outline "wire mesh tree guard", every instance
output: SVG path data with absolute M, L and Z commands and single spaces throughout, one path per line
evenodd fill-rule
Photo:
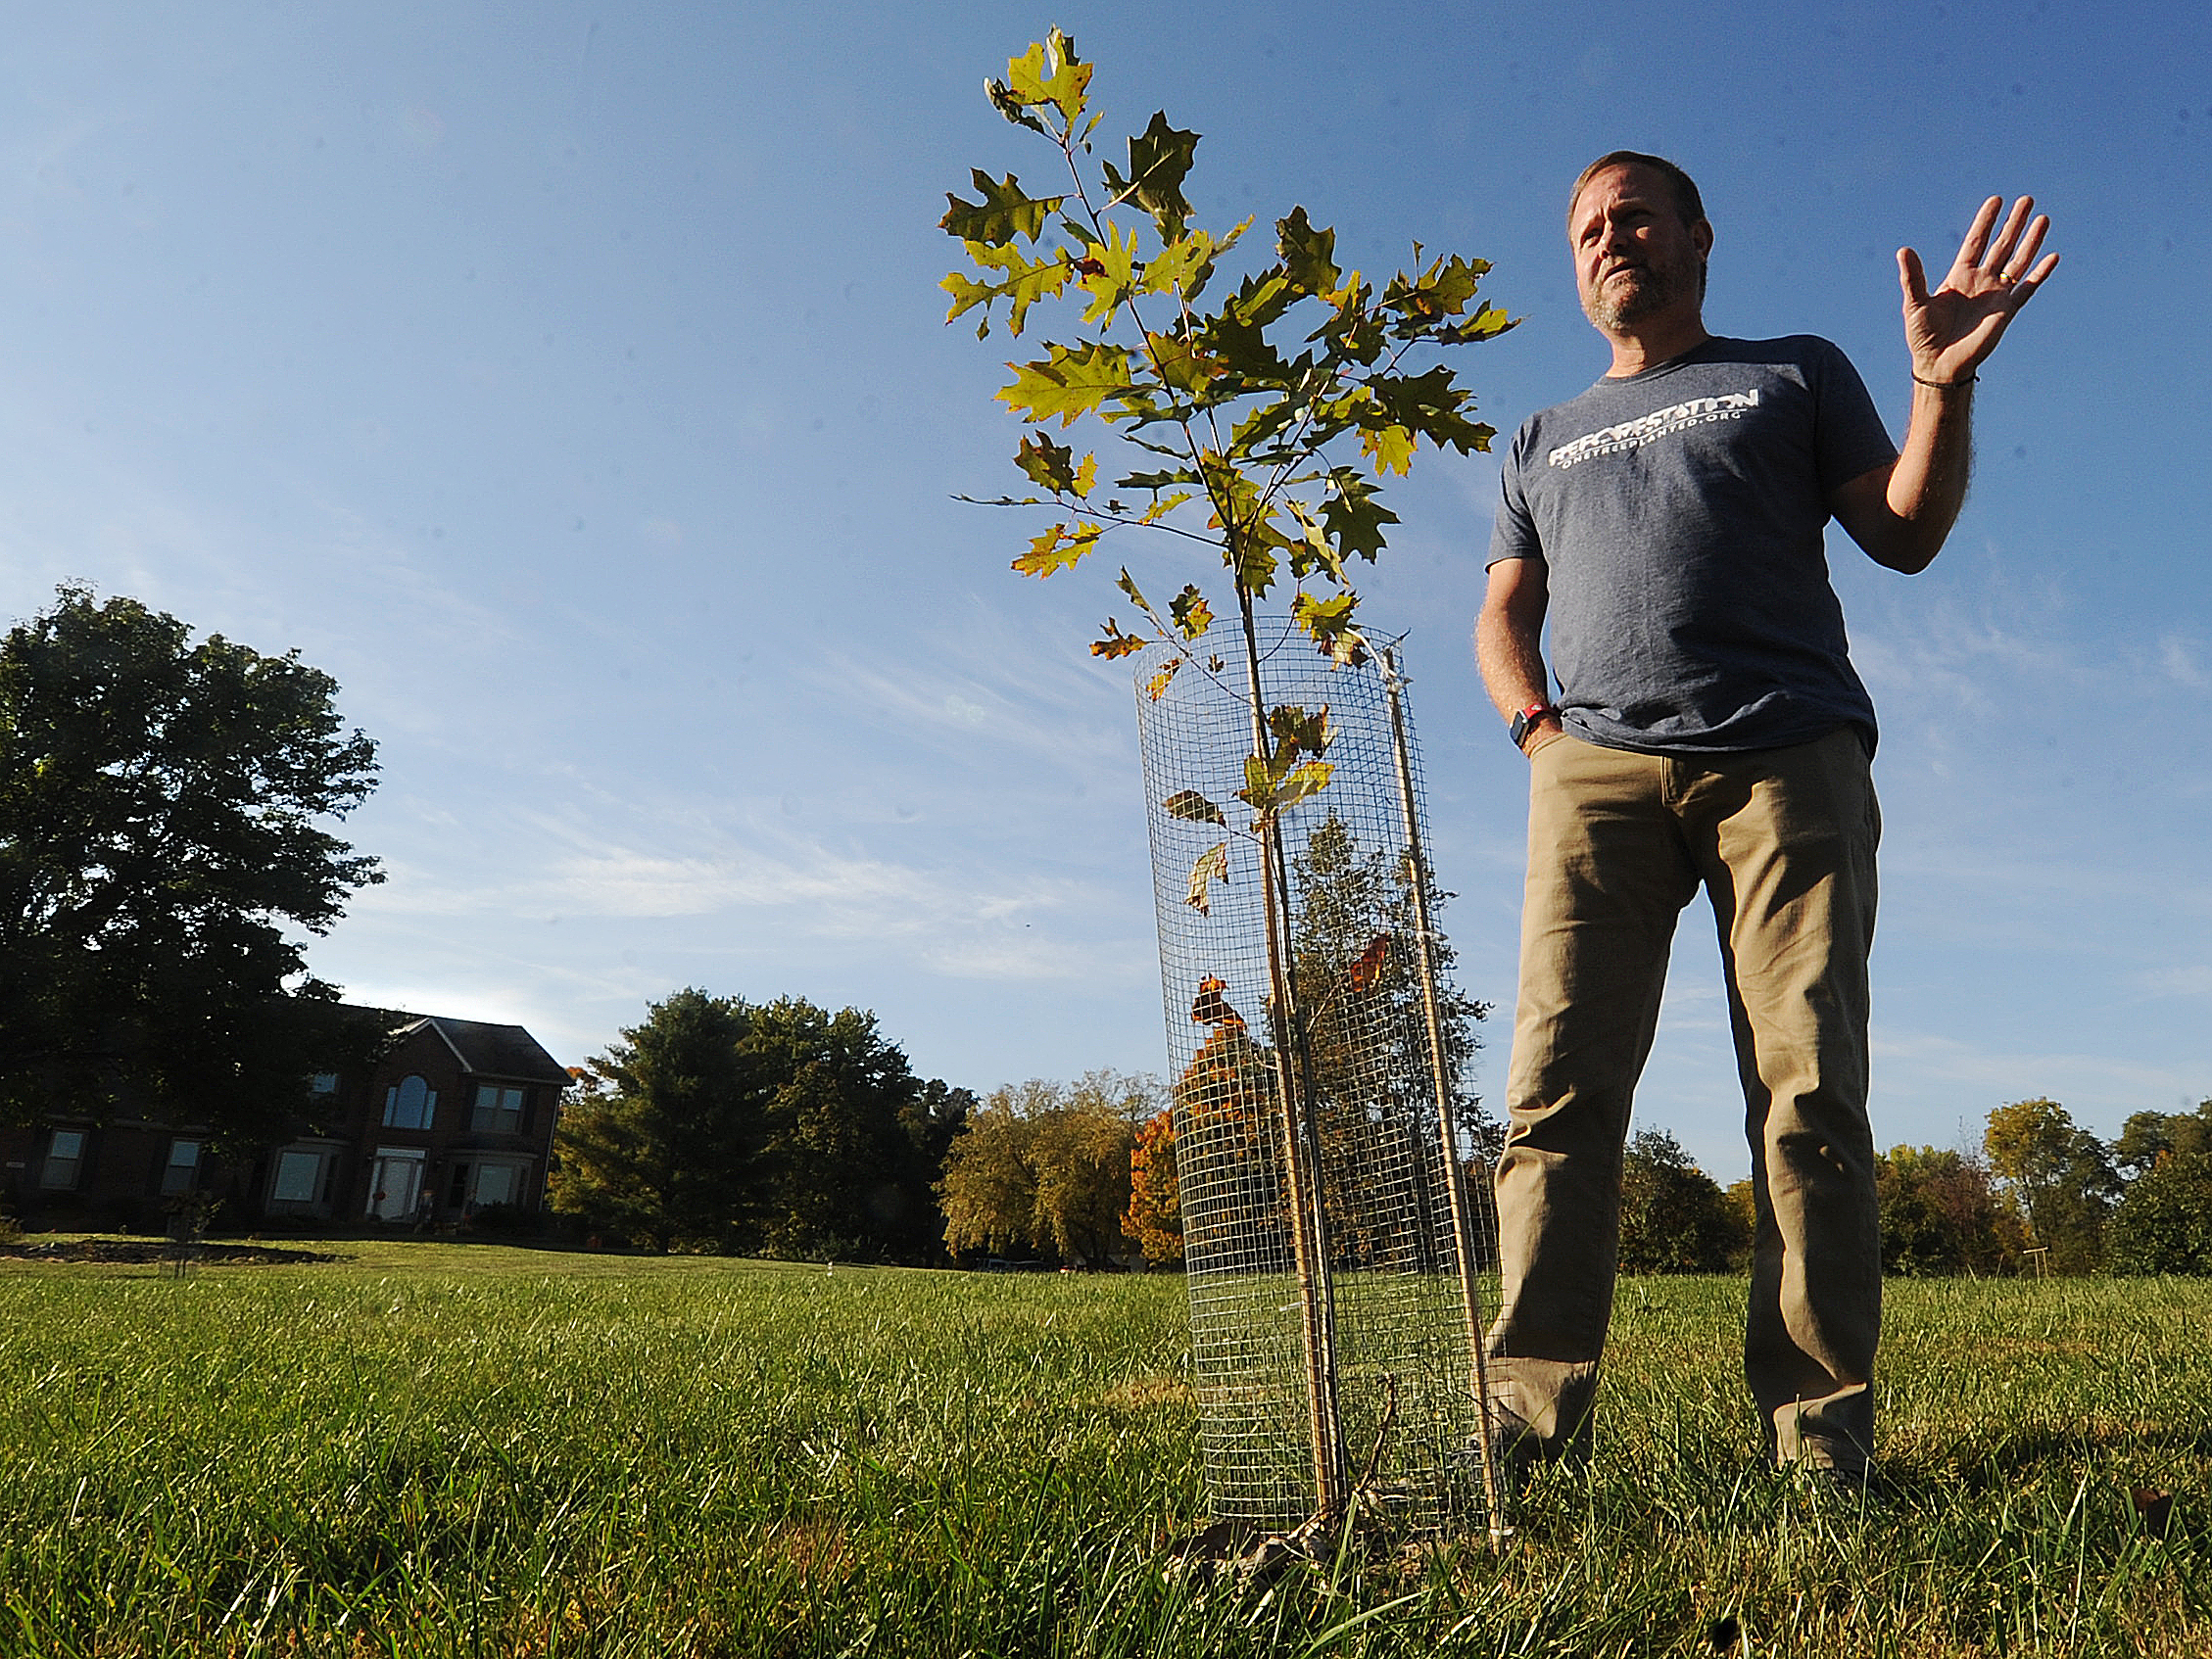
M 1419 769 L 1394 651 L 1335 664 L 1287 619 L 1226 620 L 1192 642 L 1153 645 L 1136 659 L 1137 705 L 1156 894 L 1201 1453 L 1214 1520 L 1274 1530 L 1385 1513 L 1418 1530 L 1456 1530 L 1480 1517 L 1500 1532 L 1481 1340 L 1498 1244 L 1488 1190 L 1488 1125 L 1463 1082 L 1475 1009 L 1442 977 L 1450 955 L 1434 926 Z M 1255 749 L 1267 751 L 1267 713 L 1326 722 L 1326 785 L 1272 814 L 1239 812 Z

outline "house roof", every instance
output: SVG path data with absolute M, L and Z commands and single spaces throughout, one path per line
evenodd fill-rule
M 394 1010 L 388 1012 L 394 1037 L 408 1035 L 425 1027 L 436 1031 L 469 1073 L 515 1080 L 566 1084 L 570 1074 L 521 1025 L 485 1022 L 441 1016 L 425 1016 Z

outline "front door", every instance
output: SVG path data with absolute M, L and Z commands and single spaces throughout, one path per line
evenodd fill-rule
M 415 1215 L 427 1155 L 420 1149 L 379 1148 L 372 1168 L 372 1181 L 366 1213 L 368 1218 L 386 1221 L 405 1221 Z

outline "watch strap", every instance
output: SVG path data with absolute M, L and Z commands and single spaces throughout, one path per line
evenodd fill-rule
M 1543 718 L 1559 716 L 1558 707 L 1548 702 L 1529 705 L 1515 714 L 1509 728 L 1510 737 L 1516 747 L 1523 747 L 1527 735 Z

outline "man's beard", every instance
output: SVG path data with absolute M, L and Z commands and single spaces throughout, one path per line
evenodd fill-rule
M 1584 293 L 1585 313 L 1600 329 L 1616 330 L 1668 308 L 1686 294 L 1699 292 L 1699 269 L 1645 264 L 1629 267 L 1636 279 L 1616 286 L 1611 272 Z

